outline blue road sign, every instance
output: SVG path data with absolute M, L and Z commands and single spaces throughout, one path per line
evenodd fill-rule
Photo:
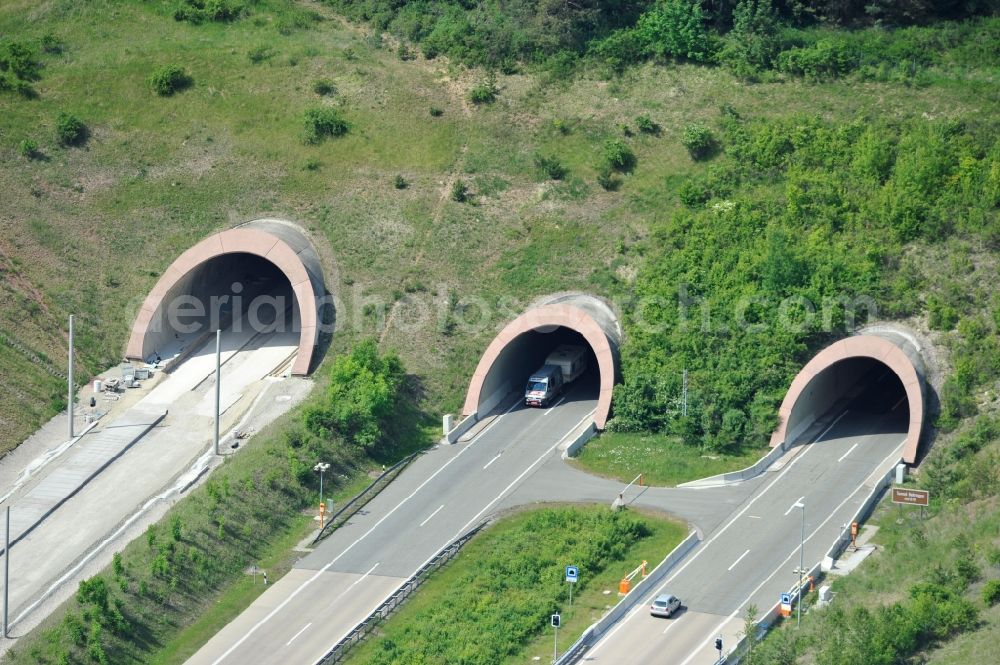
M 579 574 L 578 568 L 575 566 L 566 566 L 565 571 L 566 582 L 574 583 L 577 582 Z
M 787 593 L 782 593 L 780 599 L 781 605 L 791 605 L 791 594 Z

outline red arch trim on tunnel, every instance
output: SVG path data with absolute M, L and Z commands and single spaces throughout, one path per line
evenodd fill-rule
M 482 398 L 482 388 L 486 378 L 497 359 L 506 346 L 522 334 L 544 327 L 564 327 L 579 333 L 593 350 L 597 359 L 600 375 L 600 390 L 594 420 L 597 429 L 603 429 L 609 417 L 616 371 L 614 355 L 604 330 L 589 314 L 577 307 L 565 304 L 549 304 L 532 309 L 522 314 L 504 328 L 494 339 L 484 353 L 472 378 L 463 410 L 463 415 L 469 415 L 477 412 Z
M 318 333 L 317 325 L 318 319 L 315 292 L 307 271 L 295 251 L 285 242 L 267 232 L 251 229 L 233 229 L 215 234 L 187 250 L 170 265 L 144 301 L 134 323 L 126 349 L 126 357 L 140 359 L 144 357 L 144 340 L 156 313 L 163 303 L 163 299 L 178 282 L 192 270 L 212 259 L 226 254 L 241 253 L 256 255 L 272 263 L 288 278 L 298 303 L 301 321 L 300 341 L 292 373 L 305 376 L 308 372 Z
M 779 409 L 780 426 L 772 433 L 770 444 L 772 448 L 785 442 L 789 417 L 796 402 L 812 380 L 822 372 L 839 362 L 852 358 L 871 358 L 884 364 L 898 376 L 905 390 L 909 408 L 909 424 L 903 451 L 903 460 L 911 465 L 915 462 L 924 418 L 924 399 L 922 393 L 922 380 L 913 364 L 904 352 L 890 340 L 874 335 L 860 335 L 835 342 L 813 357 L 794 379 Z

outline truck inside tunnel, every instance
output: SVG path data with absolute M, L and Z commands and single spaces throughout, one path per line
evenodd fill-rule
M 246 328 L 258 333 L 298 331 L 299 321 L 298 305 L 288 277 L 272 262 L 258 255 L 237 252 L 217 256 L 204 261 L 179 278 L 166 293 L 154 315 L 143 342 L 143 356 L 159 355 L 165 358 L 190 341 L 218 328 Z
M 596 399 L 599 386 L 599 369 L 596 354 L 582 335 L 572 329 L 560 326 L 548 326 L 525 332 L 510 341 L 499 354 L 486 375 L 480 395 L 479 410 L 482 413 L 495 407 L 505 397 L 515 392 L 523 396 L 528 377 L 543 365 L 547 356 L 559 346 L 566 345 L 584 347 L 586 355 L 587 368 L 582 375 L 564 388 L 565 400 Z

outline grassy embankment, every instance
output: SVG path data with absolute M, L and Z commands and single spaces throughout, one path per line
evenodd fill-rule
M 557 611 L 562 614 L 561 645 L 564 649 L 618 600 L 617 591 L 619 579 L 646 559 L 653 567 L 687 535 L 684 525 L 657 516 L 631 512 L 611 513 L 606 506 L 532 509 L 503 519 L 472 540 L 451 564 L 433 574 L 417 594 L 347 661 L 354 663 L 444 662 L 495 663 L 530 662 L 535 655 L 546 661 L 553 647 L 549 616 Z M 564 579 L 565 565 L 578 565 L 581 579 L 575 586 L 572 609 L 568 603 L 568 586 Z
M 0 218 L 3 284 L 0 328 L 42 361 L 60 367 L 65 315 L 76 312 L 83 367 L 93 370 L 115 362 L 136 305 L 177 253 L 212 231 L 262 214 L 292 218 L 312 230 L 331 270 L 330 290 L 343 296 L 334 348 L 341 350 L 377 330 L 380 311 L 363 298 L 397 305 L 382 345 L 397 348 L 411 373 L 411 397 L 426 411 L 455 409 L 475 362 L 503 315 L 478 328 L 461 299 L 479 295 L 492 306 L 503 295 L 524 301 L 545 292 L 576 287 L 623 300 L 676 293 L 679 283 L 694 283 L 723 308 L 769 284 L 779 294 L 825 296 L 839 271 L 888 300 L 890 313 L 932 333 L 959 361 L 944 400 L 950 427 L 996 400 L 989 373 L 997 318 L 992 230 L 996 218 L 988 143 L 996 115 L 995 63 L 987 57 L 943 58 L 920 67 L 920 77 L 804 79 L 781 75 L 751 86 L 720 67 L 644 64 L 607 79 L 585 75 L 569 80 L 521 73 L 501 76 L 495 104 L 470 105 L 468 91 L 482 76 L 441 61 L 401 60 L 376 40 L 294 3 L 274 1 L 231 23 L 192 25 L 172 20 L 172 4 L 10 2 L 0 10 L 0 32 L 34 44 L 40 64 L 34 99 L 2 92 L 0 185 L 9 198 Z M 620 414 L 643 426 L 681 432 L 684 440 L 716 451 L 741 439 L 759 443 L 786 382 L 823 335 L 764 337 L 648 334 L 626 311 L 626 396 L 615 399 Z M 23 355 L 3 346 L 1 387 L 12 395 L 0 403 L 5 448 L 14 445 L 58 405 L 58 378 L 37 370 Z M 132 618 L 159 626 L 141 647 L 117 645 L 121 656 L 145 659 L 205 607 L 157 587 L 156 602 L 180 610 L 176 615 L 148 609 Z M 336 107 L 351 124 L 346 136 L 311 146 L 301 142 L 303 113 L 313 106 Z M 448 285 L 444 325 L 404 326 L 414 313 L 405 296 L 430 299 L 440 282 Z M 671 419 L 680 367 L 692 369 L 692 403 L 702 408 L 696 422 L 652 423 L 650 413 Z M 166 63 L 184 66 L 194 84 L 167 99 L 154 95 L 146 78 Z M 693 159 L 682 143 L 687 124 L 705 124 L 722 152 Z M 868 158 L 845 149 L 872 118 L 887 119 L 888 145 L 870 144 Z M 76 145 L 60 145 L 54 135 L 59 112 L 74 113 L 88 126 L 88 137 Z M 599 184 L 610 144 L 632 151 L 631 169 Z M 851 173 L 844 164 L 876 176 L 857 191 L 812 172 Z M 553 156 L 568 170 L 559 181 L 536 169 L 535 153 Z M 251 544 L 259 549 L 290 527 L 291 508 Z M 145 554 L 135 549 L 136 567 L 152 571 L 162 538 Z M 229 537 L 238 516 L 204 526 L 205 532 Z M 255 551 L 232 558 L 224 578 L 233 580 Z M 455 180 L 471 185 L 471 202 L 451 200 Z M 276 437 L 271 455 L 284 460 L 293 440 Z M 783 255 L 779 232 L 807 240 Z M 653 119 L 660 133 L 636 131 L 640 115 Z M 319 79 L 329 79 L 336 94 L 316 94 Z M 273 458 L 248 456 L 246 464 L 273 465 Z M 889 248 L 859 253 L 865 239 Z M 306 495 L 303 488 L 292 491 L 292 507 Z M 793 272 L 774 271 L 789 257 Z M 362 463 L 353 450 L 345 467 Z M 206 507 L 190 504 L 192 519 Z M 72 620 L 65 635 L 78 639 Z

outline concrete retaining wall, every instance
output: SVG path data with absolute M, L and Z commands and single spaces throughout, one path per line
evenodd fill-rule
M 584 429 L 563 451 L 561 456 L 563 460 L 575 455 L 585 444 L 588 441 L 596 435 L 597 431 L 595 424 L 591 421 Z
M 478 422 L 478 412 L 474 412 L 461 421 L 450 431 L 444 436 L 447 443 L 454 443 Z
M 681 484 L 679 487 L 709 487 L 729 484 L 753 478 L 762 473 L 791 447 L 784 443 L 772 449 L 753 465 L 741 470 L 720 474 L 706 478 Z
M 556 665 L 570 665 L 579 661 L 594 642 L 634 607 L 650 588 L 657 586 L 666 576 L 701 540 L 697 532 L 692 530 L 687 538 L 671 551 L 658 566 L 643 579 L 613 608 L 597 622 L 589 627 L 571 648 L 557 661 Z

